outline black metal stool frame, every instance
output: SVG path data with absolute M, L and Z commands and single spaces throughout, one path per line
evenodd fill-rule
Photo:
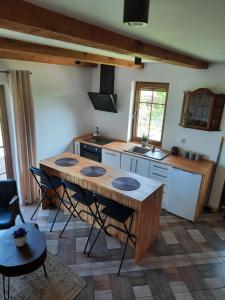
M 68 224 L 72 217 L 73 216 L 74 218 L 78 217 L 84 222 L 86 221 L 82 218 L 81 214 L 84 213 L 93 217 L 93 220 L 90 232 L 84 249 L 83 252 L 85 254 L 94 226 L 94 225 L 96 221 L 101 228 L 102 224 L 102 221 L 101 216 L 99 210 L 99 204 L 96 200 L 96 197 L 94 192 L 93 195 L 93 200 L 94 198 L 93 204 L 95 204 L 96 212 L 95 214 L 87 200 L 86 195 L 83 189 L 77 184 L 71 183 L 64 180 L 62 180 L 62 182 L 64 189 L 64 195 L 66 194 L 70 204 L 70 207 L 67 207 L 70 213 L 70 215 L 59 236 L 60 237 L 61 237 L 65 230 Z M 71 189 L 67 185 L 76 186 L 77 190 L 81 193 L 84 200 L 85 200 L 86 204 L 90 211 L 86 210 L 77 210 L 77 205 L 79 204 L 79 200 L 74 199 L 76 202 L 75 206 L 69 194 L 67 189 Z M 103 228 L 104 232 L 108 235 L 108 233 L 105 228 Z
M 42 196 L 34 212 L 31 217 L 31 220 L 33 220 L 34 215 L 35 215 L 39 208 L 45 196 L 53 206 L 54 204 L 52 201 L 53 198 L 57 198 L 60 200 L 60 204 L 57 209 L 53 222 L 50 229 L 50 232 L 52 232 L 55 222 L 61 207 L 62 203 L 65 205 L 62 200 L 64 195 L 63 193 L 62 199 L 60 196 L 53 184 L 52 184 L 50 176 L 44 171 L 44 170 L 32 167 L 30 167 L 30 170 L 38 186 L 40 191 L 42 192 Z M 51 188 L 50 188 L 46 186 L 41 182 L 38 180 L 37 176 L 38 176 L 47 180 L 48 181 Z M 49 197 L 47 194 L 48 190 L 49 190 L 52 189 L 54 192 L 53 196 Z
M 110 218 L 109 216 L 105 215 L 105 217 L 102 222 L 101 227 L 100 227 L 96 236 L 87 254 L 87 256 L 90 256 L 91 251 L 93 248 L 99 236 L 101 231 L 104 228 L 107 232 L 107 228 L 111 227 L 116 229 L 126 234 L 127 236 L 123 252 L 120 264 L 117 275 L 119 276 L 120 274 L 120 272 L 124 258 L 128 243 L 128 240 L 130 240 L 135 248 L 136 246 L 136 236 L 130 233 L 132 227 L 133 221 L 134 211 L 125 221 L 121 222 L 117 221 L 122 224 L 124 224 L 123 225 L 125 229 L 119 227 L 113 224 L 107 224 L 105 227 L 105 223 L 108 217 Z M 125 222 L 126 222 L 127 219 L 131 218 L 130 221 L 129 227 L 128 229 Z M 88 239 L 89 241 L 92 232 L 90 232 Z M 121 204 L 118 204 L 118 206 L 121 206 Z M 109 199 L 108 201 L 110 201 Z M 135 242 L 134 240 L 135 238 Z
M 6 276 L 3 275 L 3 292 L 4 300 L 9 299 L 10 291 L 10 277 L 8 277 L 8 281 L 7 279 L 8 282 L 7 289 L 7 296 L 6 298 L 6 293 L 5 278 Z

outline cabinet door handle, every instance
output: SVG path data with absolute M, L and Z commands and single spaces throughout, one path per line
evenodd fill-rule
M 167 168 L 156 165 L 153 165 L 153 167 L 164 170 L 169 170 Z
M 105 152 L 106 154 L 112 156 L 116 156 L 116 154 L 107 152 Z
M 134 158 L 131 158 L 130 169 L 130 173 L 132 171 L 133 159 Z
M 152 175 L 158 176 L 163 178 L 167 178 L 168 177 L 157 173 L 152 173 Z
M 136 158 L 135 163 L 135 174 L 137 170 L 137 164 L 138 162 Z

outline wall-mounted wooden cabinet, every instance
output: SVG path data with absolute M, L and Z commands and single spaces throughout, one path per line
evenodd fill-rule
M 205 88 L 201 88 L 191 92 L 192 91 L 184 92 L 184 99 L 182 111 L 181 116 L 180 125 L 184 127 L 203 130 L 210 131 L 219 131 L 224 107 L 225 99 L 225 94 L 215 94 L 210 90 Z

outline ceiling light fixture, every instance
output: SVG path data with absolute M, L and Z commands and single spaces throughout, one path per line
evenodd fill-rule
M 141 27 L 147 25 L 148 23 L 149 8 L 150 0 L 124 0 L 124 8 L 123 23 L 126 25 L 134 27 Z

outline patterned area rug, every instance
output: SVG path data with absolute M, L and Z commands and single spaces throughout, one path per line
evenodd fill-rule
M 40 268 L 33 273 L 18 277 L 12 277 L 10 281 L 10 299 L 13 300 L 74 300 L 81 290 L 86 286 L 86 282 L 82 279 L 75 273 L 56 256 L 49 252 L 45 264 L 48 277 L 49 278 L 45 278 L 43 268 Z M 4 300 L 3 299 L 2 279 L 0 275 L 0 300 Z

